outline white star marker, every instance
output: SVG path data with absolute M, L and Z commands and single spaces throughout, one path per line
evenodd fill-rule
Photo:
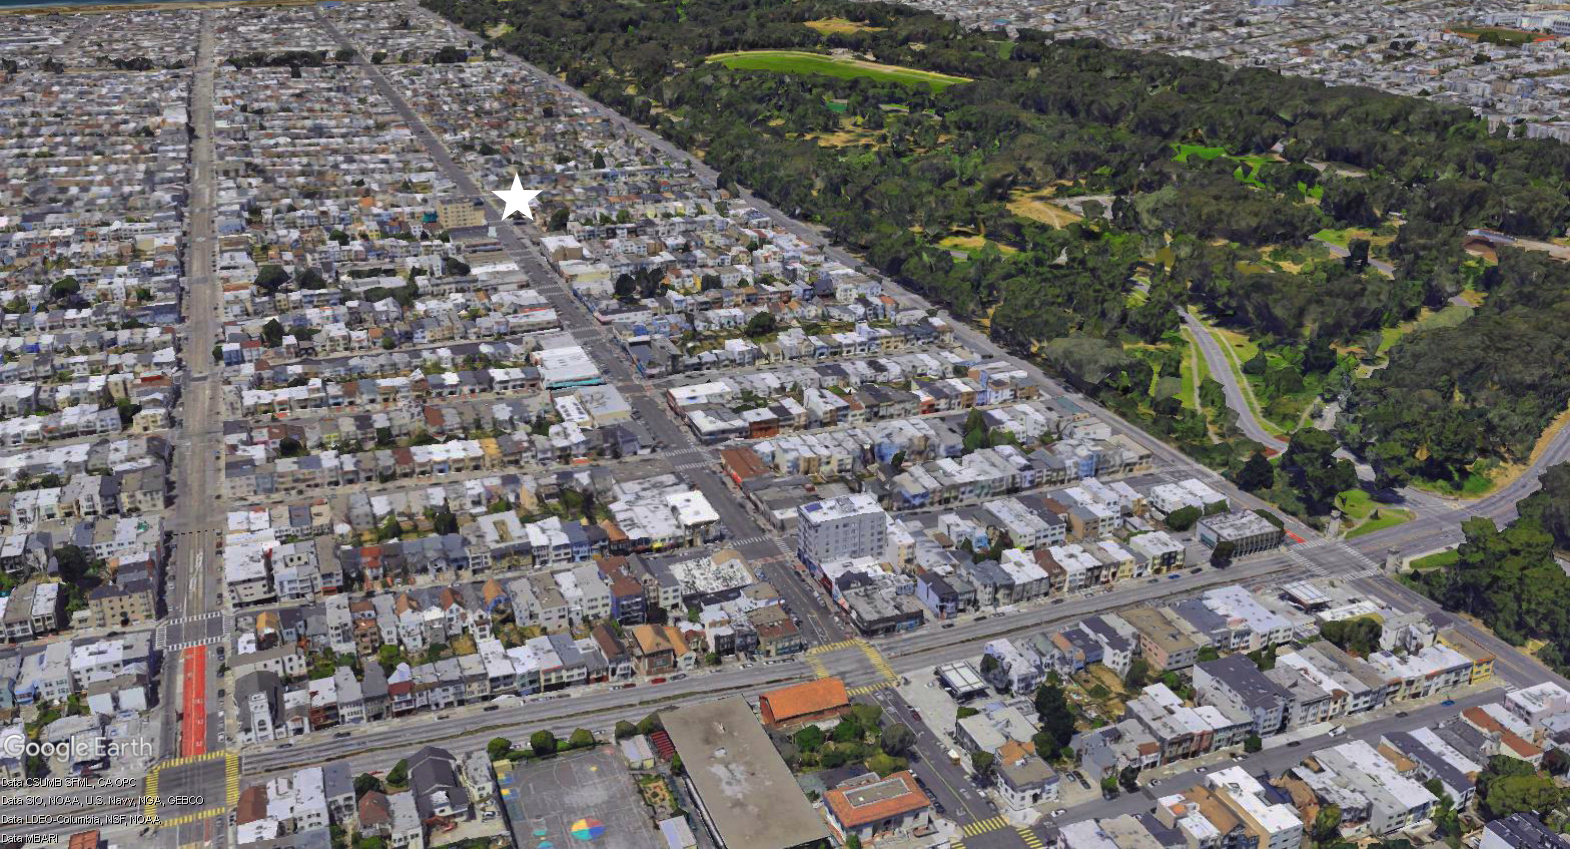
M 526 190 L 522 187 L 520 178 L 515 174 L 511 187 L 505 191 L 492 190 L 492 193 L 502 199 L 505 205 L 505 209 L 502 218 L 509 218 L 515 211 L 521 213 L 524 218 L 533 221 L 533 216 L 530 205 L 538 195 L 542 194 L 542 190 Z

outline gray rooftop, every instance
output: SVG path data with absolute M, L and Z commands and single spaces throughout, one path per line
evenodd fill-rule
M 786 849 L 830 837 L 827 826 L 803 795 L 787 767 L 743 697 L 733 697 L 664 713 L 664 726 L 696 787 L 699 802 L 725 845 L 739 849 Z

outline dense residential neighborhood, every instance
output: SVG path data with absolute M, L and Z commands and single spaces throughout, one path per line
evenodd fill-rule
M 1481 616 L 1447 611 L 1410 588 L 1481 547 L 1438 524 L 1515 518 L 1514 499 L 1444 502 L 1406 536 L 1342 533 L 1175 449 L 1038 356 L 834 243 L 835 227 L 799 221 L 627 119 L 503 47 L 508 23 L 475 33 L 411 1 L 98 9 L 0 15 L 0 509 L 0 810 L 40 817 L 0 817 L 0 840 L 98 847 L 659 849 L 1042 849 L 1569 849 L 1570 683 Z M 1568 139 L 1558 85 L 1570 15 L 1547 8 L 1402 2 L 1365 8 L 1286 3 L 1137 6 L 916 2 L 1005 39 L 1025 28 L 1383 89 L 1467 106 L 1517 137 Z M 1297 440 L 1250 457 L 1314 480 Z M 1142 375 L 1194 394 L 1205 379 L 1181 369 Z M 874 29 L 839 17 L 806 21 L 820 34 Z M 525 215 L 501 215 L 513 180 L 531 197 Z M 995 261 L 990 248 L 944 252 L 951 265 Z M 1325 465 L 1378 487 L 1330 446 Z M 1204 436 L 1215 446 L 1235 435 L 1235 415 Z

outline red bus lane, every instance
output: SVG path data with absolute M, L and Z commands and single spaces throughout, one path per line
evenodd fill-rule
M 201 645 L 185 649 L 182 664 L 183 716 L 181 731 L 181 755 L 186 758 L 206 754 L 206 731 L 207 721 L 206 692 L 206 671 L 207 649 Z

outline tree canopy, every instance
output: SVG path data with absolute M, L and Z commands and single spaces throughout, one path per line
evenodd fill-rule
M 1501 247 L 1498 266 L 1485 270 L 1461 250 L 1467 229 L 1483 226 L 1534 239 L 1562 235 L 1570 208 L 1570 147 L 1548 139 L 1513 139 L 1462 107 L 1162 53 L 1112 49 L 1097 41 L 1020 28 L 1006 52 L 996 46 L 1006 36 L 904 6 L 843 0 L 691 0 L 678 4 L 625 4 L 609 0 L 427 0 L 427 6 L 475 30 L 509 24 L 491 43 L 531 61 L 688 150 L 700 150 L 725 187 L 741 186 L 825 230 L 886 274 L 965 318 L 987 318 L 990 335 L 1019 354 L 1036 357 L 1119 412 L 1146 413 L 1149 427 L 1209 463 L 1238 466 L 1250 452 L 1214 442 L 1203 416 L 1155 393 L 1157 374 L 1128 342 L 1154 342 L 1176 328 L 1179 311 L 1191 304 L 1294 355 L 1267 357 L 1261 377 L 1272 392 L 1296 392 L 1337 365 L 1332 343 L 1352 341 L 1441 307 L 1469 285 L 1488 296 L 1461 325 L 1406 332 L 1387 353 L 1388 364 L 1366 379 L 1328 381 L 1325 391 L 1344 396 L 1335 436 L 1373 463 L 1387 485 L 1415 476 L 1461 482 L 1480 455 L 1519 460 L 1570 396 L 1570 267 L 1526 251 Z M 886 78 L 734 69 L 707 60 L 718 53 L 766 49 L 871 54 L 880 62 L 969 79 L 940 89 Z M 1368 238 L 1350 239 L 1346 256 L 1277 263 L 1275 251 L 1298 251 L 1320 229 L 1391 227 L 1388 274 L 1370 261 Z M 1020 212 L 1017 201 L 1034 192 L 1104 196 L 1108 212 L 1055 227 Z M 1313 508 L 1324 508 L 1344 474 L 1342 463 L 1302 450 L 1297 464 L 1282 466 Z M 965 259 L 940 241 L 949 233 L 979 234 L 988 245 Z M 615 284 L 619 297 L 658 295 L 660 280 L 637 278 Z M 865 22 L 866 28 L 824 34 L 802 24 L 827 17 Z M 326 54 L 239 56 L 237 62 L 312 64 Z M 428 61 L 463 61 L 466 52 L 450 48 Z M 571 215 L 559 207 L 547 227 L 560 231 Z

